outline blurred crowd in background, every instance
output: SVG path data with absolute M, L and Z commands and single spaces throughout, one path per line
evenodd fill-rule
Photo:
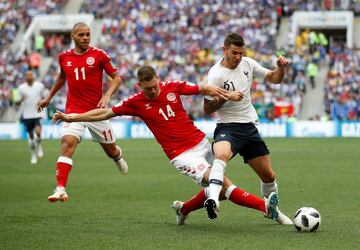
M 156 67 L 160 77 L 164 80 L 185 80 L 197 83 L 206 81 L 207 70 L 222 56 L 221 48 L 225 35 L 230 32 L 237 32 L 245 38 L 247 50 L 246 55 L 259 61 L 263 66 L 271 69 L 275 67 L 276 58 L 280 55 L 286 56 L 291 62 L 284 83 L 280 85 L 268 84 L 256 78 L 253 83 L 252 99 L 261 121 L 273 121 L 283 117 L 295 119 L 299 118 L 304 94 L 316 86 L 315 78 L 319 69 L 325 65 L 329 65 L 329 71 L 325 86 L 325 112 L 330 120 L 360 120 L 359 100 L 360 74 L 359 68 L 360 54 L 359 49 L 347 49 L 344 43 L 330 46 L 324 34 L 305 30 L 296 38 L 296 43 L 276 50 L 275 43 L 281 17 L 288 17 L 296 10 L 352 10 L 356 15 L 360 15 L 360 1 L 353 0 L 315 1 L 290 0 L 286 1 L 269 0 L 241 1 L 236 0 L 218 1 L 208 1 L 196 0 L 182 1 L 84 0 L 80 12 L 93 14 L 97 18 L 103 20 L 102 34 L 96 46 L 104 49 L 117 67 L 123 80 L 123 84 L 112 100 L 113 104 L 139 90 L 135 74 L 138 67 L 146 63 Z M 32 1 L 0 1 L 0 25 L 1 29 L 0 54 L 0 114 L 18 98 L 16 89 L 23 80 L 23 75 L 29 68 L 38 73 L 42 57 L 52 56 L 54 60 L 41 80 L 47 88 L 51 88 L 59 71 L 56 53 L 69 48 L 70 40 L 62 34 L 42 34 L 34 38 L 32 50 L 20 56 L 11 50 L 11 46 L 15 39 L 21 23 L 27 26 L 35 15 L 40 14 L 61 12 L 67 0 Z M 204 116 L 201 97 L 184 98 L 184 106 L 194 118 L 210 118 Z M 66 101 L 66 89 L 62 89 L 54 98 L 50 108 L 50 112 L 56 109 L 63 109 Z M 276 106 L 281 105 L 287 108 L 278 113 Z M 104 76 L 104 82 L 109 83 L 109 79 Z

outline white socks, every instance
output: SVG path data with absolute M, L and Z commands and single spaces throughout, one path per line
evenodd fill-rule
M 269 183 L 265 183 L 261 181 L 261 192 L 263 197 L 267 197 L 273 192 L 278 193 L 278 186 L 276 182 L 276 180 L 272 181 L 274 182 Z
M 219 195 L 222 189 L 223 185 L 224 174 L 225 170 L 226 164 L 223 160 L 215 159 L 209 175 L 209 198 L 214 200 L 217 201 L 219 200 Z
M 29 137 L 28 142 L 30 150 L 35 150 L 36 145 L 34 139 L 30 139 Z

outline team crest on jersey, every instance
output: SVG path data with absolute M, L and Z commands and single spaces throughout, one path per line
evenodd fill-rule
M 175 101 L 176 99 L 176 95 L 172 92 L 171 92 L 167 94 L 167 97 L 168 101 Z
M 93 65 L 95 63 L 95 59 L 93 57 L 89 57 L 86 59 L 86 63 L 89 65 Z
M 152 108 L 150 103 L 146 103 L 145 105 L 145 109 L 151 109 Z
M 72 62 L 71 61 L 67 61 L 66 64 L 66 66 L 72 66 Z

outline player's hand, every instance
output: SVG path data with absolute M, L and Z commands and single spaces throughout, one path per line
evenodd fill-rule
M 230 91 L 229 94 L 229 100 L 234 101 L 240 101 L 242 100 L 244 96 L 242 95 L 244 94 L 239 91 Z
M 281 56 L 279 56 L 276 63 L 277 63 L 277 67 L 280 69 L 284 69 L 288 66 L 289 62 L 288 61 L 285 57 Z
M 45 108 L 49 105 L 50 101 L 50 100 L 49 98 L 45 98 L 39 102 L 37 108 L 38 108 L 38 112 L 42 112 L 44 109 Z
M 110 97 L 106 95 L 103 95 L 101 99 L 97 105 L 97 108 L 106 108 L 106 107 L 110 101 Z
M 57 112 L 53 115 L 52 122 L 54 124 L 55 124 L 61 121 L 67 122 L 71 122 L 69 120 L 69 116 L 66 114 L 60 111 L 55 111 Z
M 230 95 L 229 92 L 217 86 L 207 84 L 203 84 L 202 87 L 202 91 L 201 89 L 202 94 L 207 95 L 214 97 L 218 97 L 219 99 L 228 100 Z

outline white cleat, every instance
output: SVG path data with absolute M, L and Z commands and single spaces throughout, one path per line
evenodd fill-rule
M 53 194 L 47 198 L 51 202 L 55 202 L 59 200 L 62 202 L 63 202 L 67 201 L 69 197 L 68 196 L 66 192 L 65 193 L 65 188 L 63 187 L 57 187 L 55 191 L 54 189 L 54 194 Z
M 37 164 L 38 160 L 37 159 L 37 155 L 34 153 L 32 153 L 31 156 L 31 162 L 30 160 L 31 164 Z
M 124 160 L 121 148 L 118 146 L 116 147 L 119 149 L 121 157 L 119 160 L 114 160 L 115 163 L 122 174 L 127 174 L 128 172 L 128 166 L 125 160 Z
M 37 156 L 38 158 L 42 158 L 44 155 L 43 149 L 42 149 L 41 145 L 38 145 L 36 149 Z
M 115 162 L 118 168 L 122 174 L 127 174 L 128 172 L 128 166 L 126 162 L 122 157 L 120 160 L 116 161 Z
M 285 225 L 291 225 L 293 224 L 291 220 L 284 214 L 279 210 L 278 206 L 279 198 L 278 200 L 278 195 L 274 192 L 272 192 L 267 199 L 266 197 L 265 200 L 265 204 L 267 212 L 263 215 L 267 218 L 269 218 L 276 221 L 280 224 Z
M 291 219 L 289 218 L 278 209 L 278 219 L 276 220 L 279 224 L 284 225 L 293 225 L 293 223 Z
M 179 225 L 184 225 L 185 223 L 185 219 L 186 221 L 187 216 L 181 213 L 181 209 L 183 206 L 184 202 L 180 201 L 174 201 L 171 206 L 174 210 L 176 214 L 176 224 Z
M 214 200 L 215 199 L 208 198 L 204 203 L 204 208 L 205 206 L 208 214 L 208 218 L 210 219 L 214 219 L 217 218 L 219 211 L 219 202 Z

